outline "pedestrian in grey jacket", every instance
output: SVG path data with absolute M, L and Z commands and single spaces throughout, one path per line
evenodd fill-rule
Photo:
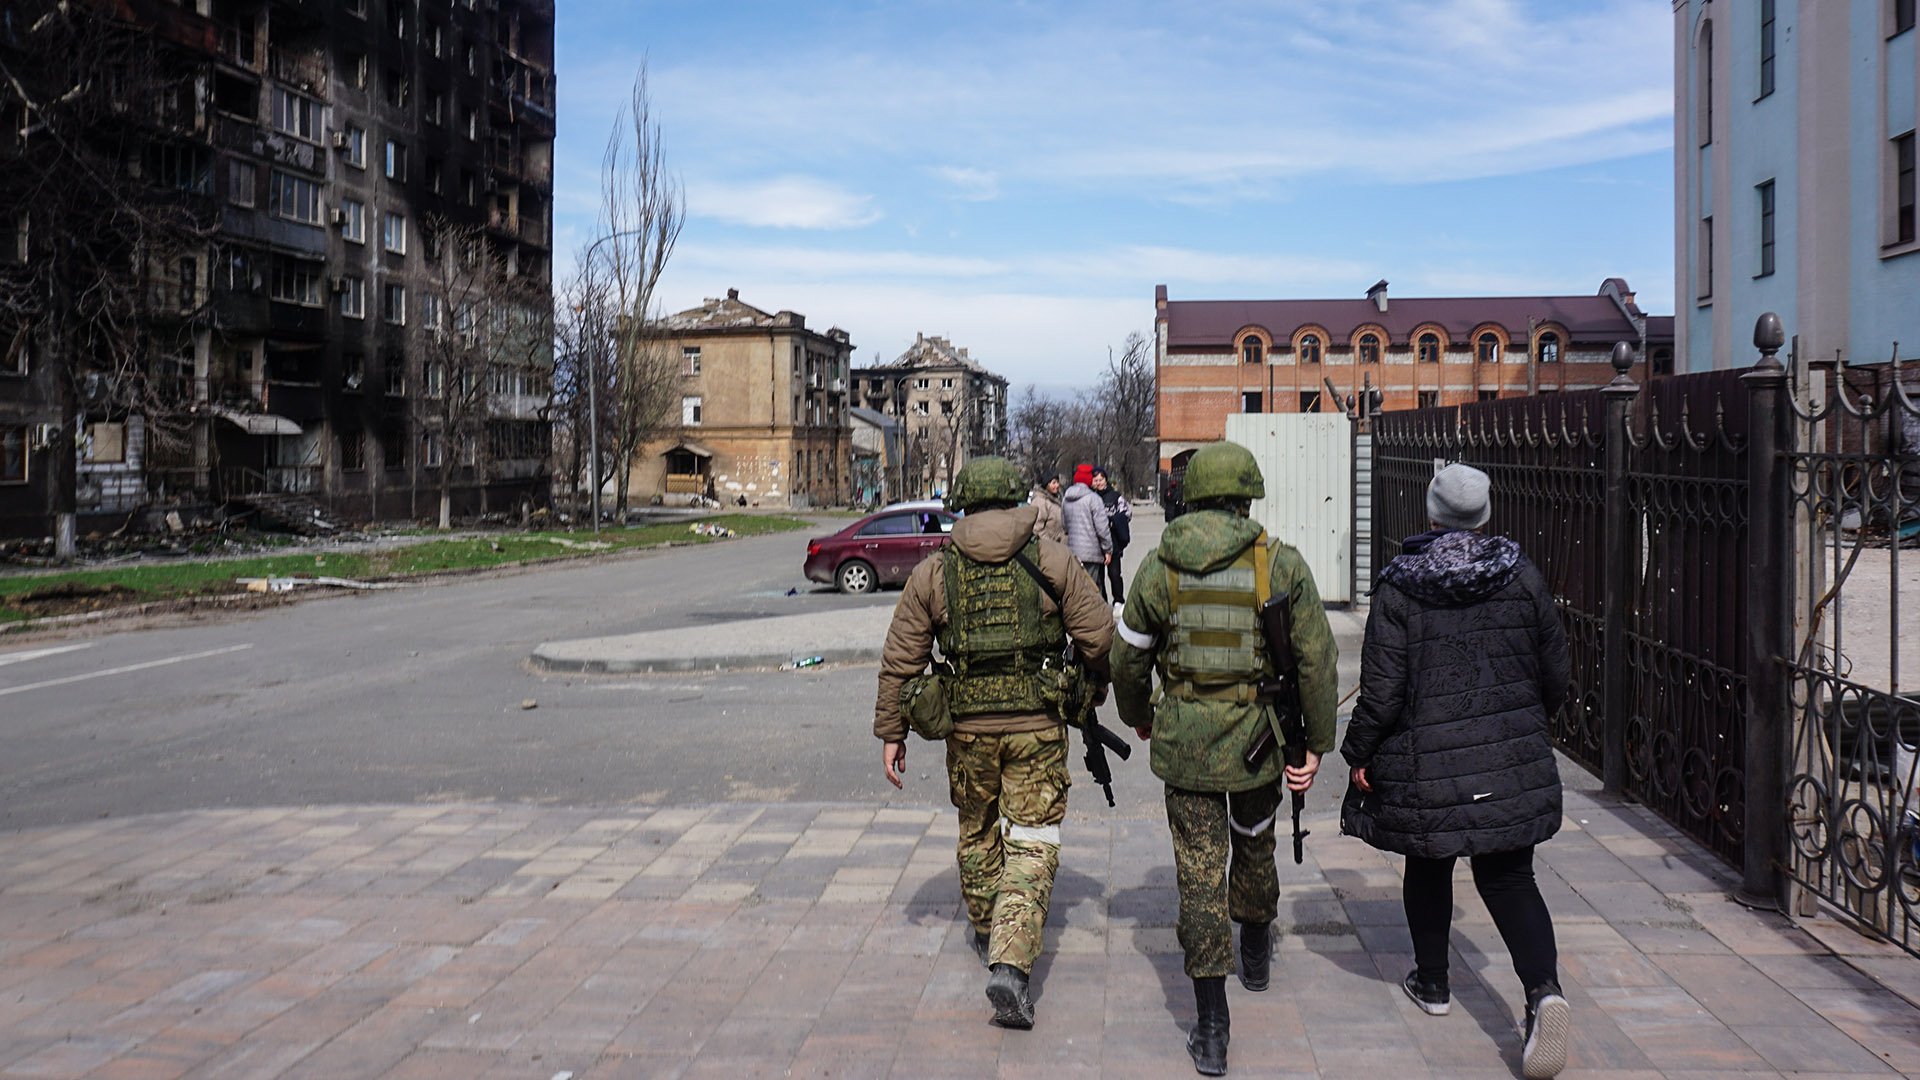
M 1069 548 L 1099 585 L 1102 596 L 1106 596 L 1105 567 L 1113 549 L 1113 544 L 1105 503 L 1090 485 L 1093 470 L 1091 464 L 1082 464 L 1076 467 L 1073 485 L 1067 489 L 1062 498 L 1062 510 Z

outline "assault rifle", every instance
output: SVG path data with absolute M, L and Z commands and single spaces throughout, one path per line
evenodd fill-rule
M 1088 676 L 1073 643 L 1069 640 L 1063 648 L 1059 662 L 1068 689 L 1061 703 L 1063 720 L 1082 734 L 1085 751 L 1083 762 L 1091 778 L 1101 787 L 1110 807 L 1116 806 L 1111 786 L 1113 776 L 1105 753 L 1110 750 L 1124 762 L 1130 758 L 1132 748 L 1115 733 L 1100 724 L 1094 712 L 1098 690 Z M 1016 552 L 1013 558 L 1033 579 L 1064 616 L 1065 606 L 1059 591 L 1023 552 Z
M 1071 641 L 1063 650 L 1062 664 L 1079 669 L 1070 682 L 1075 689 L 1064 706 L 1065 722 L 1081 731 L 1085 753 L 1083 762 L 1091 778 L 1101 787 L 1110 807 L 1116 806 L 1112 790 L 1112 772 L 1105 753 L 1110 750 L 1124 762 L 1130 758 L 1132 748 L 1119 735 L 1101 725 L 1095 714 L 1095 700 L 1099 691 L 1080 663 Z
M 1285 739 L 1284 760 L 1286 765 L 1297 768 L 1305 764 L 1306 734 L 1300 702 L 1297 667 L 1292 646 L 1290 598 L 1285 595 L 1268 600 L 1259 611 L 1260 629 L 1276 673 L 1276 678 L 1260 680 L 1258 700 L 1274 710 Z M 1275 737 L 1271 724 L 1261 726 L 1243 756 L 1249 769 L 1257 769 L 1272 749 Z M 1302 829 L 1301 819 L 1305 798 L 1304 792 L 1290 792 L 1293 827 L 1293 854 L 1296 865 L 1304 861 L 1304 840 L 1310 831 Z

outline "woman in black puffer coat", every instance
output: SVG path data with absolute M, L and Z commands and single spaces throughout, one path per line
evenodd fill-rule
M 1478 534 L 1489 516 L 1487 476 L 1465 465 L 1451 465 L 1436 474 L 1426 500 L 1434 531 L 1411 538 L 1379 577 L 1362 651 L 1361 693 L 1340 751 L 1353 772 L 1342 815 L 1342 831 L 1407 858 L 1403 899 L 1418 965 L 1402 985 L 1421 1009 L 1439 1016 L 1450 1009 L 1447 971 L 1454 863 L 1462 855 L 1471 860 L 1475 883 L 1508 947 L 1527 996 L 1525 1075 L 1550 1078 L 1564 1065 L 1569 1011 L 1557 983 L 1557 956 L 1551 920 L 1532 873 L 1533 848 L 1556 833 L 1562 821 L 1561 787 L 1548 724 L 1568 695 L 1569 663 L 1565 633 L 1545 580 L 1511 539 Z

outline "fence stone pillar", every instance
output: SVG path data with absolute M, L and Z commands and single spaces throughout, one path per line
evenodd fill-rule
M 1638 558 L 1638 525 L 1631 502 L 1627 478 L 1630 443 L 1627 429 L 1629 408 L 1641 389 L 1629 375 L 1635 358 L 1633 346 L 1622 340 L 1613 347 L 1612 362 L 1616 375 L 1601 392 L 1605 409 L 1604 446 L 1604 620 L 1602 630 L 1602 777 L 1605 791 L 1617 795 L 1626 793 L 1628 782 L 1626 739 L 1632 699 L 1632 670 L 1628 654 L 1626 631 Z
M 1787 795 L 1791 737 L 1790 687 L 1785 665 L 1792 653 L 1793 560 L 1790 474 L 1785 455 L 1794 449 L 1787 371 L 1776 355 L 1786 339 L 1779 315 L 1768 311 L 1757 320 L 1752 340 L 1762 357 L 1742 379 L 1748 390 L 1748 563 L 1746 570 L 1747 652 L 1744 753 L 1744 814 L 1743 877 L 1734 899 L 1748 907 L 1783 910 L 1786 889 L 1785 856 L 1788 842 Z

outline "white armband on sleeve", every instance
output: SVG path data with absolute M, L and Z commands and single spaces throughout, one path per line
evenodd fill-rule
M 1151 650 L 1156 642 L 1155 636 L 1137 631 L 1127 625 L 1122 618 L 1116 622 L 1116 631 L 1123 640 L 1137 649 L 1144 651 Z

